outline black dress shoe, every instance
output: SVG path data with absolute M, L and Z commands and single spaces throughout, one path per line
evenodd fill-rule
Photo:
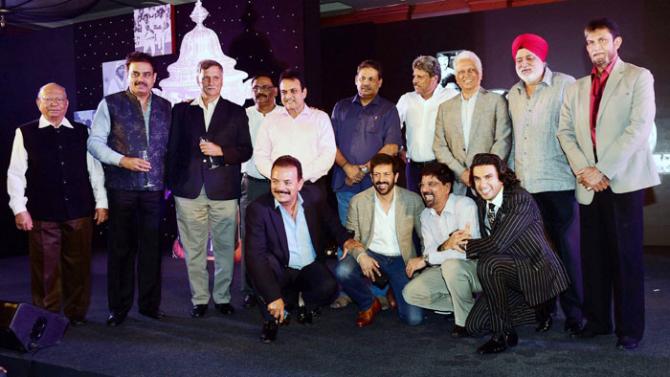
M 157 320 L 160 320 L 165 318 L 166 314 L 162 311 L 159 309 L 155 309 L 157 310 L 139 310 L 139 313 L 144 316 L 147 317 Z
M 564 326 L 564 332 L 565 332 L 572 336 L 573 335 L 579 333 L 582 329 L 581 321 L 574 319 L 566 319 Z
M 82 326 L 88 323 L 86 318 L 69 318 L 69 322 L 71 326 L 75 327 Z
M 543 318 L 539 318 L 537 326 L 535 330 L 535 331 L 543 333 L 549 331 L 551 328 L 553 324 L 553 318 L 550 316 L 552 315 L 548 315 Z
M 639 344 L 639 340 L 631 337 L 625 336 L 621 336 L 623 337 L 619 337 L 616 344 L 616 348 L 620 350 L 632 350 L 637 348 Z
M 111 312 L 108 317 L 107 321 L 106 322 L 107 326 L 111 327 L 115 327 L 123 323 L 124 320 L 126 319 L 127 313 L 121 313 Z
M 594 329 L 587 324 L 586 326 L 585 326 L 579 331 L 570 335 L 572 338 L 583 339 L 587 339 L 592 338 L 599 335 L 606 335 L 610 333 L 607 331 L 602 331 Z
M 223 303 L 221 304 L 215 304 L 215 309 L 225 315 L 230 315 L 234 313 L 235 311 L 233 307 L 230 303 Z
M 313 322 L 313 318 L 312 311 L 305 309 L 307 308 L 303 306 L 298 308 L 297 319 L 298 323 L 305 325 L 314 323 Z
M 267 321 L 263 323 L 262 331 L 260 336 L 260 340 L 264 343 L 268 344 L 275 341 L 277 336 L 278 328 L 278 324 L 274 321 Z
M 246 310 L 247 309 L 254 307 L 257 303 L 256 296 L 252 293 L 248 293 L 244 296 L 243 301 L 243 306 Z
M 462 338 L 467 337 L 470 335 L 465 327 L 454 324 L 451 334 L 452 338 Z
M 480 354 L 489 354 L 500 353 L 506 350 L 507 348 L 516 346 L 518 343 L 518 337 L 515 331 L 514 332 L 506 333 L 493 335 L 491 339 L 486 343 L 478 348 L 477 351 Z
M 192 307 L 191 313 L 191 317 L 196 318 L 200 318 L 204 316 L 208 308 L 208 304 L 197 304 Z

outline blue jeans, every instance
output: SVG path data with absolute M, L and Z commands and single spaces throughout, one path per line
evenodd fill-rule
M 337 200 L 338 208 L 338 215 L 343 226 L 347 225 L 346 224 L 346 220 L 348 211 L 349 204 L 354 195 L 358 194 L 357 193 L 346 191 L 338 191 L 340 192 L 335 192 Z M 380 288 L 376 286 L 372 286 L 371 288 L 374 295 L 377 296 L 383 296 L 387 293 L 388 287 Z M 342 258 L 342 251 L 339 247 L 337 253 L 338 258 Z
M 423 319 L 423 313 L 421 308 L 407 303 L 402 296 L 402 291 L 409 280 L 405 272 L 405 264 L 402 257 L 390 257 L 375 253 L 368 249 L 367 254 L 378 262 L 380 268 L 388 277 L 389 283 L 395 294 L 398 307 L 398 315 L 400 320 L 410 325 L 417 325 L 421 323 Z M 358 263 L 350 254 L 345 259 L 341 260 L 336 268 L 336 276 L 342 287 L 357 305 L 361 311 L 369 309 L 372 305 L 374 298 L 368 279 L 364 276 Z

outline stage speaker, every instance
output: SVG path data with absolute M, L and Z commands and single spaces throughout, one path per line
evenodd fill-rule
M 53 313 L 29 304 L 4 301 L 0 300 L 0 347 L 12 349 L 24 352 L 28 351 L 32 351 L 49 346 L 58 344 L 61 340 L 68 325 L 67 319 L 59 314 Z

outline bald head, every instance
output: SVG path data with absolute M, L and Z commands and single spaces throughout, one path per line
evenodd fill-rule
M 67 111 L 68 105 L 69 105 L 65 88 L 58 84 L 54 83 L 48 83 L 40 88 L 36 101 L 36 103 L 42 115 L 54 126 L 60 126 L 61 123 Z

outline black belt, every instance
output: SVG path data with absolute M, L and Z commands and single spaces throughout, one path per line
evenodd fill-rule
M 269 179 L 264 178 L 262 179 L 256 178 L 247 174 L 248 173 L 244 173 L 244 177 L 250 180 L 258 182 L 269 182 Z
M 418 167 L 423 167 L 428 164 L 436 162 L 436 160 L 432 160 L 423 162 L 417 162 L 410 160 L 410 164 L 413 166 Z

